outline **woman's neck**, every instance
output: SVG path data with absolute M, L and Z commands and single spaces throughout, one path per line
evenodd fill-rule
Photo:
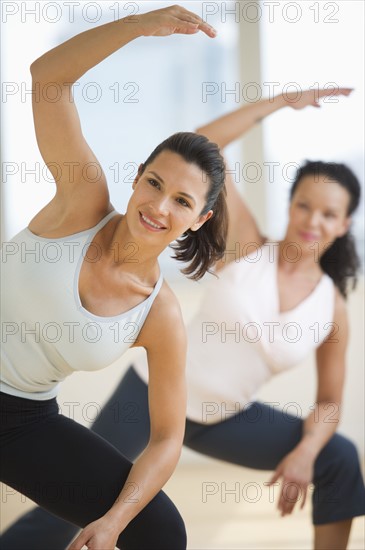
M 151 282 L 154 284 L 159 274 L 158 256 L 163 251 L 160 248 L 148 246 L 144 243 L 137 240 L 131 233 L 125 215 L 116 216 L 116 220 L 106 230 L 100 234 L 100 243 L 105 255 L 105 261 L 109 262 L 113 268 L 121 269 L 125 272 L 133 273 L 143 281 Z
M 278 260 L 278 266 L 283 273 L 290 274 L 302 274 L 314 279 L 318 278 L 323 273 L 319 262 L 320 258 L 315 247 L 300 247 L 299 244 L 284 238 L 282 241 L 279 241 Z

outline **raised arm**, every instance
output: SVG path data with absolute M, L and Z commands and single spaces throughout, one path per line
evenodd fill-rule
M 109 201 L 105 177 L 99 163 L 83 136 L 78 113 L 72 95 L 72 85 L 90 69 L 134 39 L 143 36 L 165 36 L 176 33 L 193 34 L 201 30 L 211 37 L 215 36 L 214 30 L 196 15 L 177 5 L 137 16 L 129 17 L 88 30 L 74 37 L 43 55 L 30 66 L 33 82 L 33 113 L 37 140 L 41 154 L 57 183 L 57 190 L 63 197 L 72 195 L 75 200 L 74 187 L 82 185 L 88 195 L 79 192 L 75 195 L 83 200 L 87 195 L 88 201 Z M 93 181 L 92 195 L 90 193 L 90 181 Z
M 328 96 L 350 95 L 352 88 L 339 88 L 335 90 L 325 89 L 302 91 L 300 97 L 296 92 L 281 94 L 272 98 L 246 105 L 211 122 L 197 129 L 197 133 L 207 136 L 210 141 L 217 143 L 222 149 L 235 140 L 241 137 L 257 123 L 266 117 L 284 107 L 288 106 L 298 111 L 308 106 L 319 107 L 318 99 Z M 252 252 L 255 245 L 261 246 L 266 239 L 260 233 L 258 226 L 255 220 L 229 174 L 228 173 L 226 178 L 227 196 L 227 204 L 229 212 L 229 228 L 227 242 L 227 252 L 225 261 L 220 263 L 220 267 L 236 258 L 238 254 L 231 254 L 233 250 L 242 251 L 242 249 Z M 245 248 L 246 243 L 252 243 L 252 248 Z
M 197 129 L 197 133 L 205 135 L 212 141 L 218 144 L 220 148 L 224 148 L 235 140 L 241 137 L 257 123 L 269 115 L 284 107 L 290 107 L 296 110 L 300 110 L 308 106 L 320 107 L 318 100 L 328 96 L 337 96 L 341 95 L 348 96 L 351 92 L 353 88 L 340 88 L 336 89 L 307 90 L 302 91 L 300 95 L 296 92 L 289 92 L 278 95 L 272 98 L 262 100 L 255 103 L 251 103 L 221 117 Z

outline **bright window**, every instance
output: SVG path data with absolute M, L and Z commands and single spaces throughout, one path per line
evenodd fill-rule
M 363 40 L 364 2 L 354 0 L 332 2 L 319 1 L 291 2 L 262 2 L 261 29 L 262 81 L 266 90 L 273 89 L 280 91 L 310 88 L 343 86 L 355 88 L 349 98 L 328 98 L 322 105 L 321 109 L 308 108 L 296 112 L 287 108 L 264 121 L 265 173 L 266 174 L 268 215 L 267 224 L 268 232 L 277 238 L 282 236 L 285 226 L 290 181 L 297 166 L 307 159 L 346 163 L 354 171 L 363 185 L 364 179 L 364 93 L 364 45 Z M 362 206 L 354 218 L 354 232 L 357 238 L 360 253 L 363 249 L 364 233 L 364 214 Z M 270 168 L 274 177 L 269 176 Z

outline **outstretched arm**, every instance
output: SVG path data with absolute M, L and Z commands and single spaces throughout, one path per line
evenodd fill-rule
M 342 95 L 348 96 L 351 92 L 352 88 L 339 88 L 335 90 L 324 89 L 318 90 L 308 90 L 301 92 L 300 98 L 296 92 L 281 94 L 271 99 L 267 99 L 244 106 L 213 121 L 197 129 L 197 133 L 207 136 L 209 140 L 218 144 L 222 149 L 235 140 L 241 137 L 257 123 L 266 117 L 284 107 L 288 106 L 296 110 L 300 110 L 308 106 L 319 107 L 318 100 L 327 96 Z M 229 213 L 229 226 L 227 242 L 227 252 L 225 260 L 217 267 L 221 267 L 237 258 L 242 255 L 242 249 L 252 253 L 254 248 L 262 245 L 265 239 L 261 234 L 254 218 L 234 184 L 231 177 L 228 173 L 226 178 L 227 196 L 227 202 Z M 247 243 L 252 243 L 250 247 L 246 247 Z M 235 249 L 238 253 L 232 253 Z
M 290 514 L 299 500 L 302 508 L 305 503 L 309 484 L 312 483 L 315 460 L 325 445 L 337 429 L 340 418 L 340 411 L 345 374 L 345 357 L 348 340 L 348 325 L 346 307 L 343 298 L 337 293 L 333 326 L 330 336 L 317 348 L 317 396 L 313 411 L 304 421 L 303 432 L 301 440 L 295 448 L 279 463 L 274 474 L 269 483 L 275 483 L 279 478 L 282 482 L 281 494 L 279 499 L 278 506 L 282 516 Z
M 120 534 L 134 517 L 144 508 L 165 484 L 174 471 L 181 452 L 185 426 L 186 404 L 185 362 L 186 356 L 186 334 L 180 309 L 177 299 L 165 283 L 155 300 L 147 319 L 138 337 L 137 345 L 145 347 L 147 351 L 149 374 L 148 395 L 151 430 L 149 443 L 143 452 L 135 462 L 117 500 L 106 514 L 86 527 L 70 546 L 68 550 L 80 550 L 84 544 L 92 548 L 114 548 Z
M 241 137 L 257 123 L 266 117 L 284 107 L 290 107 L 296 110 L 300 110 L 308 106 L 320 107 L 318 100 L 327 96 L 338 96 L 342 95 L 347 96 L 351 93 L 352 88 L 339 88 L 336 90 L 331 89 L 311 90 L 302 91 L 299 98 L 297 92 L 284 93 L 274 97 L 246 105 L 213 121 L 212 122 L 197 129 L 197 133 L 207 136 L 209 140 L 218 144 L 220 148 L 224 148 L 233 141 Z
M 173 34 L 193 34 L 202 31 L 213 38 L 216 32 L 198 16 L 179 6 L 172 6 L 166 8 L 108 23 L 79 34 L 43 55 L 31 65 L 34 92 L 33 97 L 33 111 L 37 141 L 44 161 L 48 165 L 57 184 L 58 196 L 64 200 L 78 200 L 83 210 L 92 202 L 108 204 L 108 194 L 105 176 L 95 156 L 83 136 L 77 111 L 72 95 L 72 86 L 83 74 L 134 39 L 144 36 L 167 36 Z M 84 169 L 86 165 L 93 168 L 94 174 Z M 92 194 L 89 182 L 93 181 Z M 98 185 L 94 185 L 97 178 Z

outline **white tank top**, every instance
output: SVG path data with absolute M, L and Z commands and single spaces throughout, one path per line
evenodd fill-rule
M 187 417 L 199 423 L 214 423 L 226 418 L 234 411 L 238 412 L 251 402 L 258 390 L 271 376 L 296 365 L 313 350 L 318 347 L 331 332 L 334 312 L 334 285 L 330 277 L 324 274 L 311 294 L 292 310 L 280 314 L 277 281 L 277 265 L 279 253 L 278 243 L 268 242 L 258 250 L 236 262 L 230 263 L 218 273 L 218 279 L 212 280 L 206 286 L 203 300 L 198 312 L 187 327 L 188 337 L 187 375 L 188 398 Z M 147 382 L 146 358 L 142 357 L 135 367 L 138 374 Z
M 56 396 L 59 382 L 74 371 L 83 370 L 91 371 L 104 368 L 119 358 L 135 341 L 155 298 L 161 287 L 163 279 L 161 274 L 150 296 L 140 304 L 120 315 L 105 317 L 94 315 L 82 306 L 78 289 L 79 274 L 86 254 L 96 262 L 100 249 L 88 250 L 91 242 L 98 231 L 102 229 L 117 212 L 113 210 L 93 228 L 65 237 L 53 239 L 38 237 L 27 228 L 18 233 L 10 242 L 4 243 L 1 256 L 2 282 L 1 314 L 2 320 L 1 391 L 15 396 L 38 400 L 50 399 Z

